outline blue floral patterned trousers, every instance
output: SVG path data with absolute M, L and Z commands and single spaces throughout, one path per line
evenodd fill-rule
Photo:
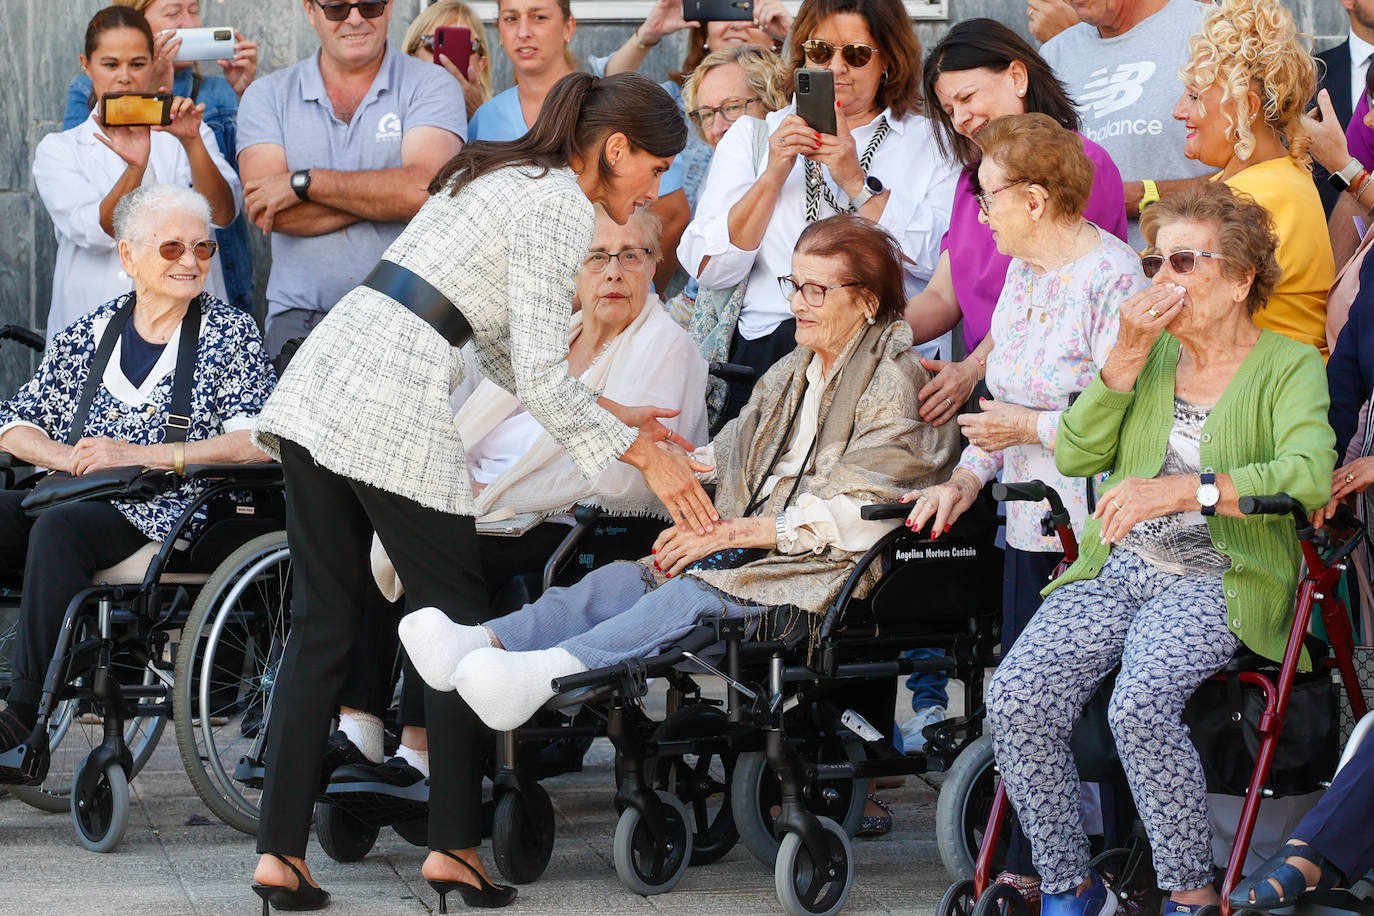
M 1169 891 L 1201 888 L 1211 882 L 1212 868 L 1205 779 L 1200 760 L 1181 718 L 1183 707 L 1199 685 L 1228 661 L 1240 643 L 1227 627 L 1221 577 L 1180 576 L 1157 569 L 1127 550 L 1113 550 L 1097 578 L 1070 583 L 1050 594 L 993 675 L 988 694 L 988 720 L 1003 781 L 1032 846 L 1033 859 L 1045 893 L 1062 893 L 1080 884 L 1088 874 L 1089 846 L 1082 824 L 1078 777 L 1068 742 L 1073 726 L 1102 679 L 1121 664 L 1107 715 L 1128 782 L 1150 840 L 1160 887 Z

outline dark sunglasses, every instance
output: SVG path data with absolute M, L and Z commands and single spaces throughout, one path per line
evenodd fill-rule
M 150 242 L 140 242 L 151 247 L 156 247 L 163 258 L 168 261 L 177 261 L 183 256 L 188 247 L 185 243 L 179 240 L 167 240 L 158 244 Z M 205 261 L 213 257 L 218 248 L 218 243 L 210 240 L 203 240 L 188 246 L 198 260 Z
M 424 34 L 420 36 L 420 47 L 427 51 L 433 53 L 434 47 L 434 35 L 432 34 Z M 483 44 L 476 37 L 472 37 L 470 47 L 470 53 L 474 55 L 483 56 L 485 52 Z
M 1192 272 L 1195 268 L 1197 258 L 1217 258 L 1217 254 L 1210 252 L 1194 250 L 1179 250 L 1167 256 L 1168 263 L 1175 274 L 1183 274 Z M 1142 270 L 1146 278 L 1153 278 L 1163 266 L 1166 257 L 1159 254 L 1150 254 L 1141 257 Z
M 870 62 L 877 49 L 863 44 L 847 43 L 837 47 L 842 57 L 849 66 L 856 68 L 862 68 Z M 804 42 L 802 46 L 808 60 L 818 65 L 826 65 L 836 53 L 837 46 L 833 43 L 817 39 L 811 39 Z
M 357 9 L 362 17 L 366 19 L 374 19 L 382 16 L 389 0 L 361 0 L 361 2 L 321 2 L 321 0 L 313 0 L 322 12 L 326 20 L 333 21 L 342 21 L 348 19 L 353 9 Z

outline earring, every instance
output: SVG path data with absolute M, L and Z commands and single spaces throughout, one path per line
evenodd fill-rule
M 1025 87 L 1017 90 L 1017 97 L 1024 97 L 1026 93 Z
M 869 315 L 866 320 L 867 324 L 871 326 L 875 324 L 876 320 L 873 315 Z

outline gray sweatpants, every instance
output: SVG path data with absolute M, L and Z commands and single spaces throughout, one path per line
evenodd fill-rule
M 592 669 L 608 666 L 632 658 L 650 656 L 684 636 L 706 615 L 714 613 L 726 617 L 747 617 L 756 619 L 769 608 L 739 603 L 689 575 L 673 579 L 658 588 L 649 572 L 635 562 L 616 562 L 593 571 L 573 587 L 551 589 L 535 602 L 487 624 L 508 651 L 529 651 L 561 647 Z

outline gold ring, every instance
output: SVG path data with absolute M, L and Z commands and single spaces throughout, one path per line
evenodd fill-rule
M 953 406 L 951 398 L 947 397 L 945 397 L 945 401 L 948 406 Z
M 1113 502 L 1118 510 L 1123 510 L 1124 507 L 1117 498 L 1113 498 Z
M 1149 315 L 1157 320 L 1161 316 L 1160 312 L 1153 308 L 1149 308 L 1148 311 Z
M 1353 473 L 1348 473 L 1345 477 L 1345 483 L 1349 483 L 1353 482 L 1354 478 Z

